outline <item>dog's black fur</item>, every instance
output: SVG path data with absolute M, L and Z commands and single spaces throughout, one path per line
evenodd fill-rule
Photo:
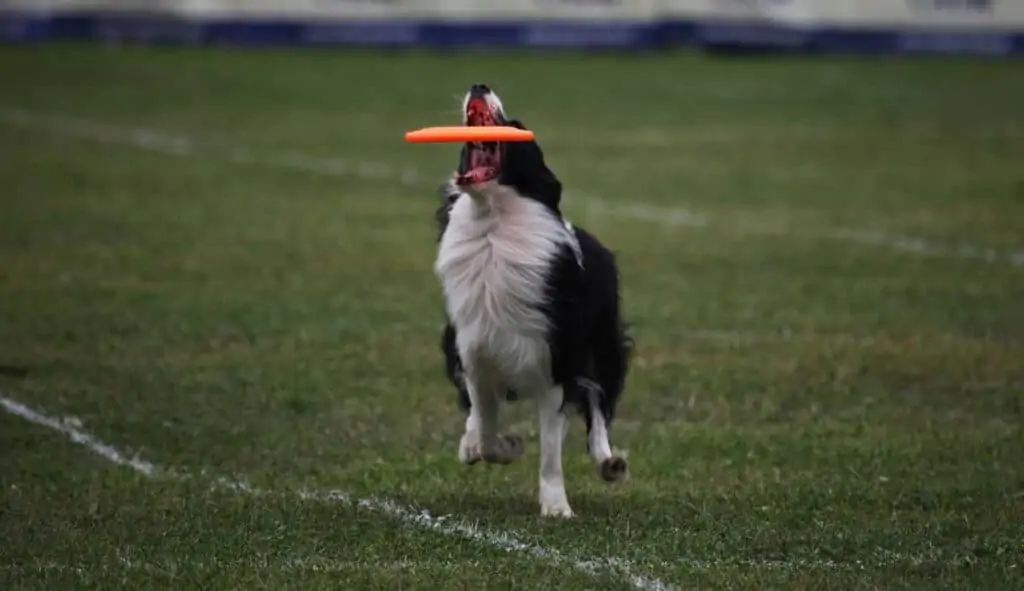
M 584 416 L 589 434 L 591 424 L 589 391 L 597 395 L 598 405 L 610 432 L 619 398 L 624 389 L 634 343 L 621 316 L 619 272 L 614 254 L 589 232 L 573 225 L 572 229 L 579 245 L 579 253 L 566 246 L 553 263 L 546 283 L 547 303 L 544 311 L 551 325 L 548 342 L 551 349 L 553 382 L 563 386 L 565 405 L 573 405 Z M 514 188 L 520 195 L 541 202 L 564 223 L 560 208 L 562 184 L 546 164 L 543 153 L 535 141 L 492 144 L 486 148 L 501 150 L 498 183 Z M 463 378 L 454 328 L 449 321 L 444 329 L 441 342 L 447 377 L 457 389 L 459 406 L 468 413 L 470 400 Z M 443 201 L 435 215 L 440 237 L 446 229 L 451 208 L 462 193 L 456 186 L 450 184 L 442 189 Z M 471 150 L 480 148 L 467 143 L 462 148 L 458 173 L 465 173 Z M 520 120 L 508 120 L 501 124 L 527 129 Z M 516 400 L 517 394 L 509 390 L 507 400 Z

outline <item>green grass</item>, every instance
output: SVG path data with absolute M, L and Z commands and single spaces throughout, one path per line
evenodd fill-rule
M 715 59 L 686 54 L 633 57 L 525 54 L 443 55 L 323 51 L 233 51 L 51 46 L 0 50 L 0 109 L 32 112 L 34 124 L 0 123 L 0 366 L 29 372 L 0 374 L 0 394 L 55 416 L 76 416 L 95 437 L 194 479 L 149 479 L 100 458 L 49 429 L 0 413 L 0 588 L 619 589 L 629 581 L 611 572 L 591 575 L 523 553 L 511 553 L 343 503 L 303 501 L 289 490 L 337 489 L 448 514 L 573 558 L 618 557 L 679 588 L 1016 589 L 1024 585 L 1024 268 L 1011 262 L 1024 248 L 1024 79 L 1018 63 L 831 58 Z M 578 518 L 568 523 L 541 520 L 536 499 L 536 429 L 529 405 L 510 407 L 504 422 L 529 438 L 528 454 L 513 466 L 464 468 L 455 458 L 462 422 L 438 352 L 442 304 L 433 271 L 435 188 L 456 163 L 453 148 L 404 145 L 403 130 L 455 120 L 454 95 L 478 80 L 496 87 L 512 112 L 537 130 L 550 163 L 570 191 L 564 210 L 618 252 L 638 350 L 614 439 L 630 452 L 632 480 L 615 487 L 600 482 L 584 452 L 581 421 L 574 422 L 566 457 L 568 493 Z M 287 153 L 386 164 L 419 173 L 422 183 L 232 163 L 229 152 L 240 147 L 269 160 Z M 73 117 L 125 130 L 143 128 L 193 139 L 193 154 L 177 156 L 87 139 L 38 118 Z M 627 213 L 639 201 L 657 216 L 684 209 L 707 217 L 702 228 Z M 214 476 L 243 478 L 273 494 L 252 496 L 209 487 Z M 994 263 L 956 254 L 966 246 L 998 253 Z M 879 246 L 843 238 L 843 232 L 883 233 Z M 930 255 L 900 250 L 897 240 L 927 240 Z

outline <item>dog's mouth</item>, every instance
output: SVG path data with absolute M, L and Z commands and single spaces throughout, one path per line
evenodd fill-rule
M 471 142 L 466 145 L 459 171 L 458 184 L 467 185 L 478 184 L 497 179 L 500 175 L 501 169 L 501 149 L 499 144 L 495 142 Z
M 459 169 L 458 184 L 463 185 L 469 185 L 487 182 L 499 177 L 501 170 L 502 152 L 500 143 L 494 142 L 468 142 L 465 147 Z M 478 91 L 479 86 L 471 90 L 465 109 L 465 121 L 467 126 L 494 126 L 502 124 L 501 116 L 489 103 L 487 99 L 487 91 Z

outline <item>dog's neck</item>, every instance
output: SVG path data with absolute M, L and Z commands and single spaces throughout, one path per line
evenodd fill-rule
M 501 184 L 495 180 L 455 189 L 457 193 L 468 195 L 474 218 L 493 216 L 508 208 L 514 202 L 520 200 L 528 200 L 541 204 L 556 218 L 561 220 L 562 216 L 557 206 L 552 207 L 549 203 L 520 193 L 513 187 Z
M 469 196 L 474 218 L 487 217 L 493 215 L 496 209 L 501 207 L 502 201 L 506 201 L 511 197 L 510 193 L 514 193 L 509 188 L 501 186 L 495 181 L 488 181 L 488 182 L 466 187 L 463 192 Z

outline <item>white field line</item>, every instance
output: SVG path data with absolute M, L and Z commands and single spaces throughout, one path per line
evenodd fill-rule
M 629 561 L 617 558 L 574 558 L 555 549 L 523 541 L 511 532 L 488 530 L 453 516 L 434 516 L 425 510 L 401 505 L 388 499 L 372 498 L 356 498 L 342 491 L 302 491 L 297 494 L 302 501 L 325 502 L 336 502 L 360 507 L 386 516 L 403 523 L 448 536 L 463 538 L 513 554 L 523 554 L 559 567 L 568 567 L 594 577 L 609 575 L 627 580 L 637 591 L 668 591 L 676 588 L 656 578 L 638 573 L 635 566 Z M 0 404 L 9 413 L 58 432 L 100 456 L 116 464 L 130 468 L 145 476 L 184 479 L 189 478 L 162 469 L 149 462 L 129 458 L 111 446 L 99 441 L 76 426 L 76 421 L 56 419 L 5 397 L 0 397 Z M 254 487 L 243 480 L 221 478 L 214 481 L 215 489 L 253 496 L 267 496 L 275 493 Z
M 9 125 L 35 129 L 44 129 L 55 134 L 171 155 L 190 156 L 200 153 L 198 144 L 190 138 L 145 129 L 121 127 L 91 120 L 37 113 L 0 107 L 0 121 Z M 263 157 L 241 147 L 233 147 L 221 154 L 233 163 L 274 167 L 330 176 L 352 176 L 365 179 L 399 183 L 419 188 L 429 187 L 432 179 L 415 170 L 396 168 L 385 163 L 353 160 L 341 158 L 323 158 L 292 151 Z M 809 237 L 876 247 L 933 258 L 975 260 L 1024 268 L 1024 251 L 1005 251 L 968 245 L 952 247 L 941 245 L 918 237 L 888 234 L 870 230 L 845 228 L 815 230 Z M 595 196 L 577 194 L 576 198 L 585 203 L 589 214 L 642 221 L 668 226 L 702 228 L 720 224 L 708 216 L 679 207 L 668 207 L 643 203 L 615 204 Z M 779 234 L 778 228 L 743 225 L 743 231 L 748 234 Z M 209 143 L 206 148 L 215 149 L 216 145 Z M 440 178 L 433 181 L 440 186 Z
M 78 429 L 79 421 L 70 418 L 58 420 L 37 412 L 18 402 L 7 398 L 0 398 L 0 403 L 9 413 L 64 434 L 72 441 L 88 448 L 98 455 L 116 464 L 128 467 L 147 476 L 154 476 L 158 469 L 152 464 L 137 457 L 128 457 L 118 450 L 95 439 L 90 435 Z

